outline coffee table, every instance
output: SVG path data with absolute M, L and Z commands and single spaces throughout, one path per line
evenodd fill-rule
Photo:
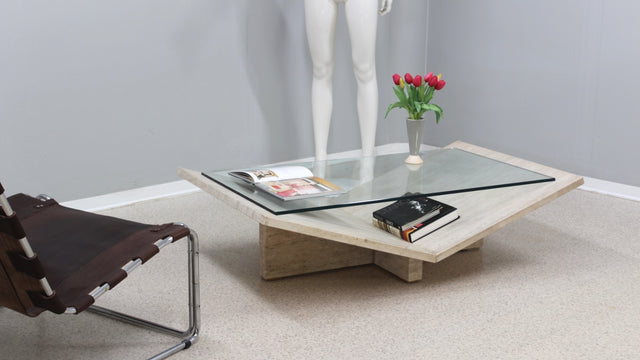
M 178 175 L 259 223 L 260 271 L 262 278 L 268 280 L 314 272 L 374 263 L 408 282 L 421 281 L 423 262 L 438 262 L 462 250 L 479 248 L 486 236 L 584 183 L 583 177 L 470 144 L 458 141 L 447 146 L 445 151 L 424 153 L 425 164 L 413 169 L 401 161 L 389 169 L 377 162 L 372 173 L 365 171 L 368 166 L 361 166 L 355 183 L 339 183 L 343 179 L 335 175 L 352 160 L 338 161 L 326 178 L 349 190 L 341 199 L 318 199 L 298 205 L 302 200 L 285 202 L 256 191 L 243 184 L 231 183 L 223 178 L 227 171 L 203 172 L 182 168 L 178 168 Z M 371 213 L 393 201 L 408 196 L 406 191 L 423 193 L 458 208 L 460 219 L 413 243 L 406 242 L 377 228 L 372 224 Z M 451 155 L 462 156 L 461 160 L 441 161 Z M 360 159 L 360 164 L 366 164 L 367 159 Z M 319 167 L 323 176 L 326 169 Z M 407 187 L 398 186 L 399 181 Z

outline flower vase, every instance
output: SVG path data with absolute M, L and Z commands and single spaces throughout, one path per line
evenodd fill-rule
M 409 156 L 406 158 L 405 163 L 410 164 L 422 164 L 423 162 L 419 154 L 422 142 L 423 130 L 424 129 L 425 119 L 407 119 L 406 122 L 407 131 L 409 147 Z

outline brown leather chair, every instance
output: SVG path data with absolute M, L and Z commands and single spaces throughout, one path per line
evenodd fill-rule
M 181 338 L 180 343 L 156 355 L 153 359 L 162 359 L 188 348 L 197 340 L 200 320 L 198 258 L 198 239 L 196 233 L 183 224 L 149 225 L 64 207 L 52 199 L 41 195 L 36 198 L 23 194 L 17 194 L 7 198 L 0 183 L 0 305 L 32 317 L 48 310 L 57 314 L 77 314 L 86 310 Z M 131 271 L 147 261 L 166 245 L 184 237 L 188 238 L 189 326 L 187 330 L 181 331 L 94 305 L 95 299 L 124 280 Z

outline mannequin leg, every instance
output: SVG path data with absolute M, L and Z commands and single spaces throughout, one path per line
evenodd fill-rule
M 305 0 L 305 21 L 308 43 L 313 64 L 312 95 L 311 107 L 313 122 L 316 160 L 327 160 L 327 147 L 333 104 L 333 93 L 332 86 L 333 82 L 334 62 L 333 52 L 334 42 L 335 26 L 337 15 L 337 4 L 331 0 Z
M 378 118 L 378 92 L 375 62 L 375 52 L 377 21 L 378 16 L 377 1 L 365 0 L 349 0 L 345 3 L 346 15 L 351 41 L 353 66 L 357 84 L 357 107 L 361 136 L 363 156 L 371 156 L 374 152 L 376 130 Z

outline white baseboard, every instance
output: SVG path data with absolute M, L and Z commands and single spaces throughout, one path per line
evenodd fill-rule
M 640 201 L 640 187 L 633 186 L 597 179 L 584 177 L 584 184 L 579 189 L 587 191 L 594 192 L 617 197 L 636 201 Z
M 130 205 L 138 202 L 174 196 L 182 195 L 200 191 L 200 189 L 185 180 L 181 180 L 172 182 L 123 191 L 99 196 L 65 202 L 61 205 L 87 211 L 97 211 Z M 636 201 L 640 201 L 640 187 L 621 184 L 608 181 L 584 177 L 585 183 L 579 189 L 613 196 Z M 376 153 L 381 154 L 401 152 L 408 152 L 408 145 L 400 143 L 381 145 L 376 148 Z M 358 150 L 353 150 L 330 155 L 329 158 L 340 158 L 358 156 L 361 152 Z M 425 150 L 434 149 L 435 147 L 427 145 L 422 145 L 421 150 Z M 310 160 L 311 158 L 302 160 Z
M 191 193 L 201 190 L 184 179 L 172 182 L 144 187 L 118 192 L 87 198 L 69 201 L 61 203 L 61 205 L 81 210 L 94 212 L 114 208 L 121 207 L 145 201 Z

